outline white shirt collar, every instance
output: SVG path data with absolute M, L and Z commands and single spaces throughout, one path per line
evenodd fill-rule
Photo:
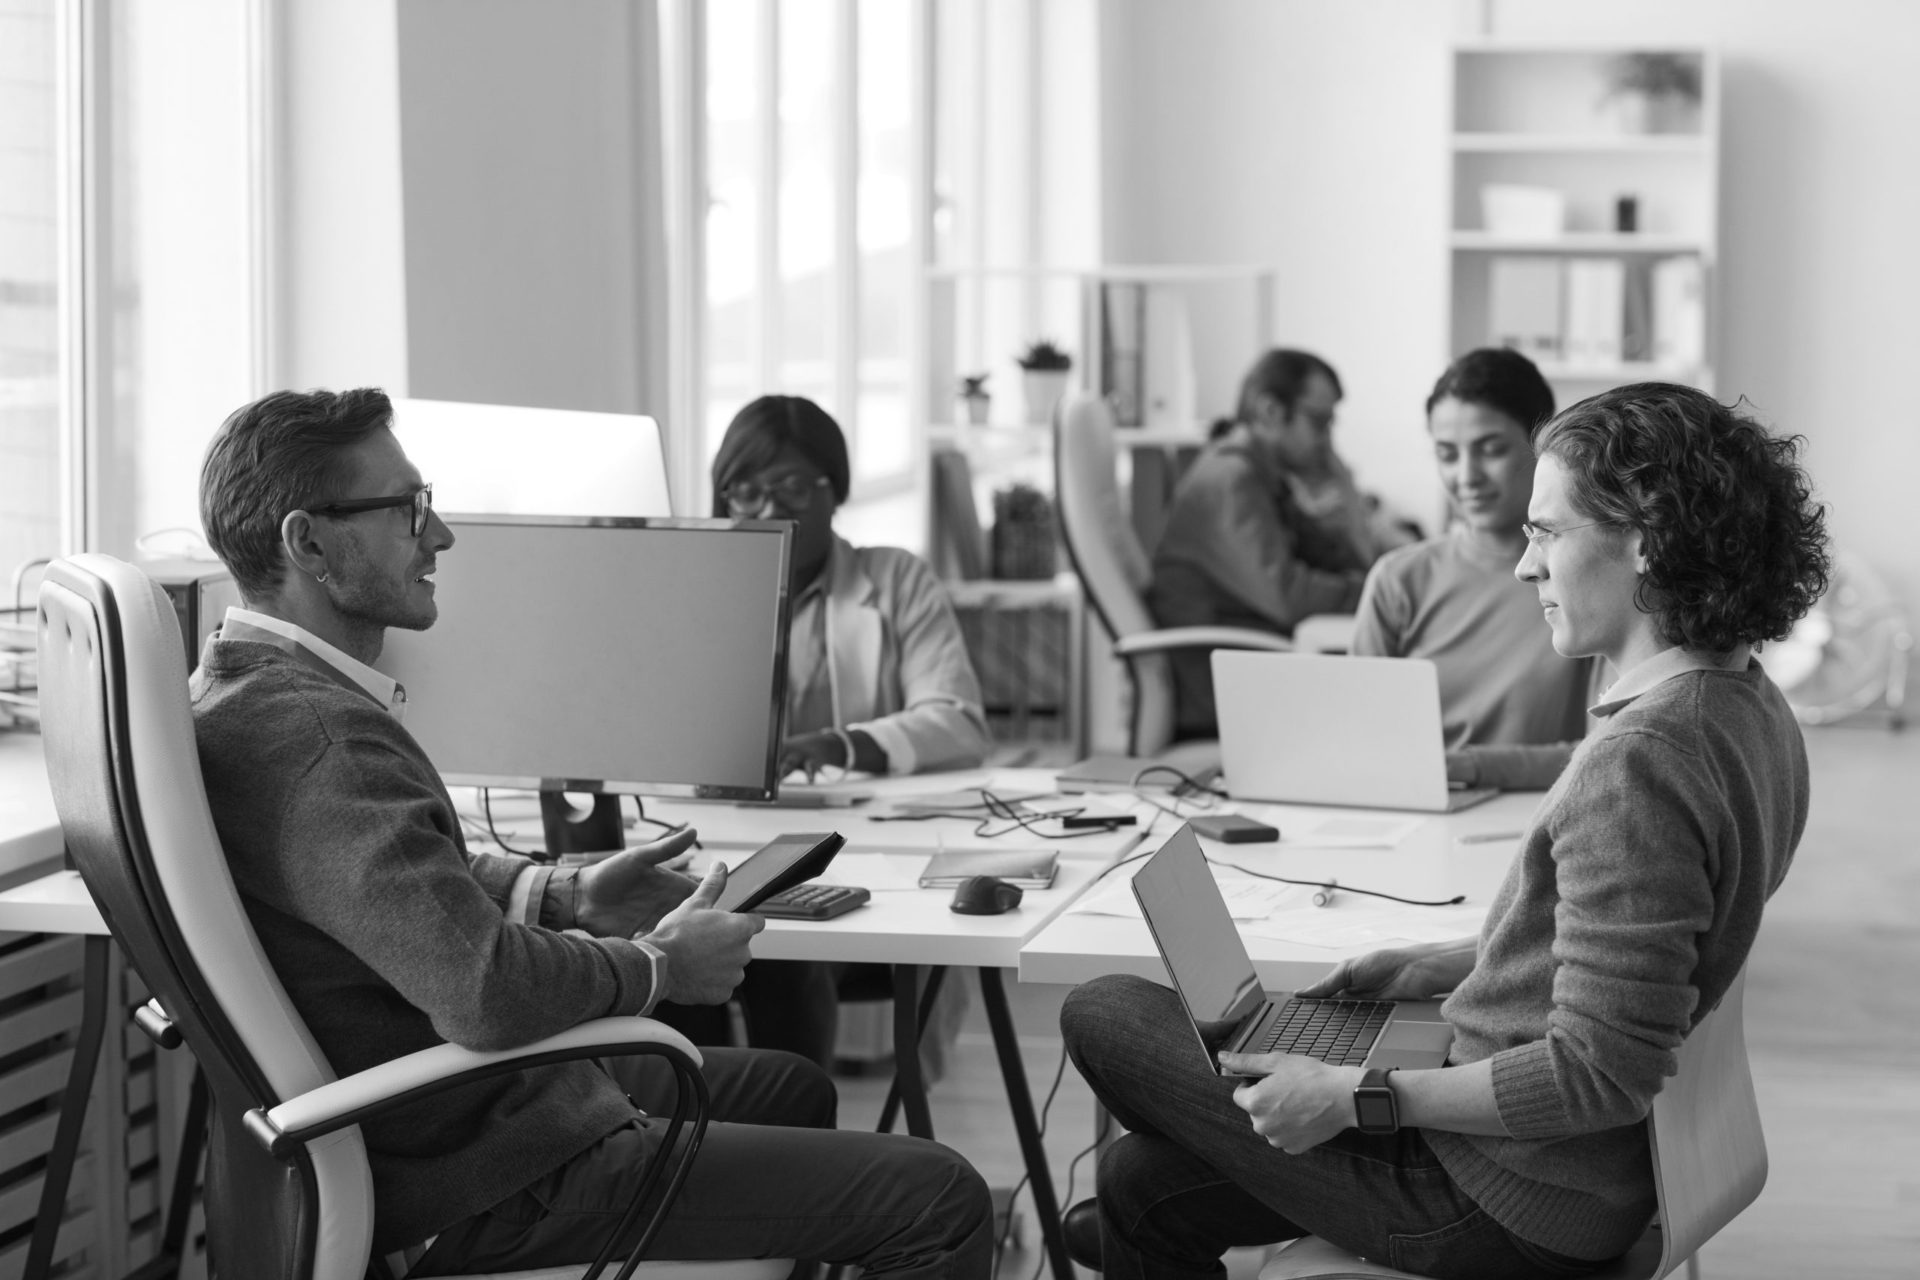
M 1671 646 L 1643 660 L 1619 676 L 1588 712 L 1597 717 L 1608 716 L 1667 680 L 1687 672 L 1709 670 L 1742 671 L 1749 665 L 1750 647 L 1742 643 L 1723 657 L 1679 646 Z
M 388 708 L 397 717 L 401 715 L 406 696 L 398 682 L 356 659 L 297 624 L 237 606 L 230 606 L 225 615 L 227 619 L 268 631 L 302 645 L 362 688 L 381 705 Z

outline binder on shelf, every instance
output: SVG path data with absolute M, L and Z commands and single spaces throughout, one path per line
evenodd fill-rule
M 1565 359 L 1570 366 L 1610 368 L 1621 362 L 1625 304 L 1625 263 L 1616 257 L 1571 258 L 1566 264 L 1566 319 L 1564 331 Z
M 1653 360 L 1664 366 L 1697 369 L 1705 363 L 1705 285 L 1703 264 L 1697 255 L 1662 258 L 1652 266 Z
M 1099 324 L 1101 341 L 1096 390 L 1110 404 L 1117 427 L 1141 426 L 1144 422 L 1145 374 L 1146 285 L 1130 281 L 1103 281 L 1099 286 Z
M 931 452 L 932 563 L 936 573 L 943 578 L 969 580 L 980 579 L 985 573 L 984 541 L 972 487 L 971 467 L 965 454 L 953 447 L 938 447 Z
M 1147 290 L 1143 339 L 1144 365 L 1143 381 L 1144 425 L 1157 429 L 1188 429 L 1198 419 L 1196 381 L 1189 315 L 1185 296 L 1173 287 Z
M 1539 361 L 1560 361 L 1564 355 L 1562 327 L 1563 263 L 1553 256 L 1494 256 L 1489 263 L 1489 337 L 1492 344 L 1511 347 Z

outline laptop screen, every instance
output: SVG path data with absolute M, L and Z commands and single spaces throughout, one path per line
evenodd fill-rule
M 1236 1027 L 1266 999 L 1253 965 L 1191 827 L 1183 824 L 1136 874 L 1131 884 L 1176 990 L 1184 1002 L 1209 1056 L 1221 1049 Z

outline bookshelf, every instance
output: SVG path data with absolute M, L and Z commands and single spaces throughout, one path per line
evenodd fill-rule
M 1089 743 L 1115 737 L 1106 720 L 1123 681 L 1091 656 L 1079 587 L 1060 554 L 1054 578 L 1027 581 L 993 578 L 992 525 L 995 493 L 1020 483 L 1051 497 L 1053 489 L 1052 427 L 1039 410 L 1028 412 L 1014 355 L 1026 342 L 1047 337 L 1073 355 L 1066 393 L 1088 389 L 1111 397 L 1119 424 L 1118 477 L 1124 492 L 1138 479 L 1153 478 L 1144 489 L 1157 494 L 1178 450 L 1203 444 L 1211 420 L 1199 403 L 1189 316 L 1225 316 L 1227 326 L 1247 334 L 1247 361 L 1269 344 L 1274 322 L 1276 271 L 1258 265 L 929 265 L 923 276 L 924 329 L 915 370 L 919 429 L 926 451 L 926 543 L 932 564 L 947 580 L 988 696 L 990 718 L 1010 710 L 1017 731 L 1032 710 L 1058 706 L 1066 740 L 1082 755 Z M 983 374 L 991 397 L 984 422 L 968 421 L 956 393 L 963 375 Z M 1149 528 L 1157 528 L 1158 509 L 1144 514 Z M 1024 688 L 1012 673 L 1024 664 Z
M 1713 390 L 1721 95 L 1716 51 L 1700 46 L 1571 45 L 1470 40 L 1452 50 L 1450 99 L 1447 357 L 1484 345 L 1515 345 L 1538 362 L 1563 405 L 1607 387 L 1645 379 L 1671 380 Z M 1698 83 L 1698 103 L 1655 102 L 1611 90 L 1631 57 L 1644 69 L 1649 57 L 1682 70 Z M 1631 199 L 1631 227 L 1621 224 L 1621 198 Z

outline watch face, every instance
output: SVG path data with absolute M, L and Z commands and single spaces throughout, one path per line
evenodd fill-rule
M 1356 1088 L 1355 1097 L 1356 1126 L 1361 1132 L 1378 1133 L 1390 1133 L 1398 1130 L 1397 1109 L 1393 1096 L 1386 1086 Z

